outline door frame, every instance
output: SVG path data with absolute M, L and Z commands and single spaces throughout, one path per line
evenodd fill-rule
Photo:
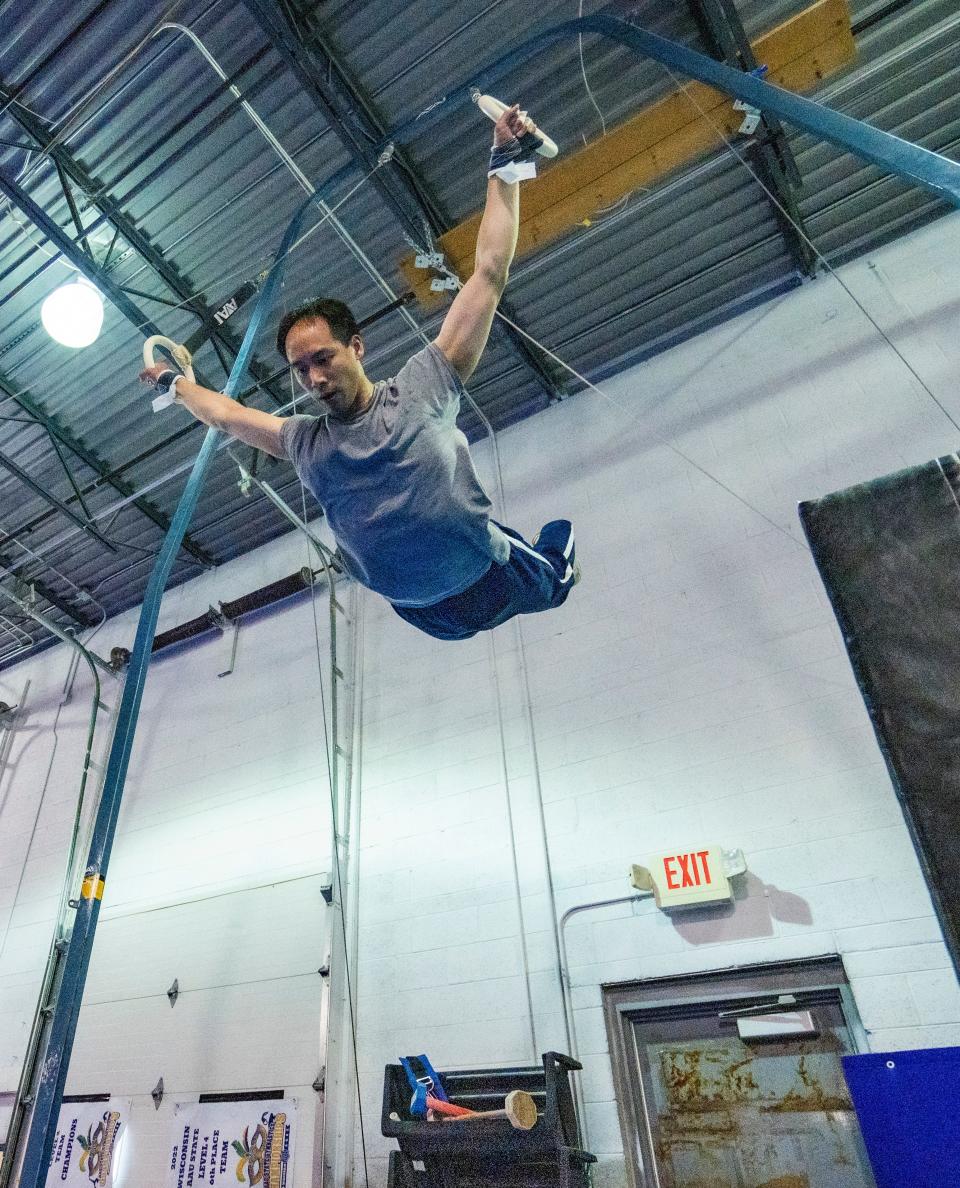
M 653 1152 L 654 1142 L 639 1063 L 633 1020 L 642 1012 L 718 1002 L 741 1002 L 746 1006 L 772 996 L 771 1008 L 776 1006 L 775 996 L 788 993 L 837 992 L 854 1054 L 869 1050 L 867 1034 L 861 1022 L 840 955 L 826 954 L 803 959 L 725 967 L 691 974 L 604 984 L 601 988 L 616 1099 L 630 1188 L 663 1188 L 654 1159 L 650 1167 L 641 1135 L 646 1135 L 646 1148 Z

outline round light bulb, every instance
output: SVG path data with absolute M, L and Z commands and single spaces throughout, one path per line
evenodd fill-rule
M 98 291 L 84 279 L 79 279 L 59 287 L 44 300 L 41 306 L 41 321 L 48 334 L 56 341 L 68 347 L 78 349 L 90 345 L 98 338 L 103 322 L 104 312 L 102 299 Z

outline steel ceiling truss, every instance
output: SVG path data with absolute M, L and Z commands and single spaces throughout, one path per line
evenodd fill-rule
M 144 312 L 100 266 L 96 264 L 20 186 L 0 173 L 0 191 L 13 201 L 60 251 L 67 258 L 108 297 L 123 316 L 145 334 L 157 334 L 161 331 Z M 61 507 L 73 522 L 78 523 L 78 518 L 74 513 Z M 90 527 L 79 520 L 80 526 L 86 529 Z M 198 381 L 204 383 L 203 378 L 198 372 Z
M 115 555 L 118 551 L 117 545 L 98 530 L 87 515 L 80 515 L 50 492 L 40 483 L 35 480 L 9 456 L 0 451 L 0 469 L 5 470 L 52 508 L 68 519 L 103 547 Z M 9 533 L 12 539 L 17 533 Z
M 112 187 L 104 186 L 48 131 L 43 122 L 31 112 L 14 103 L 4 113 L 22 128 L 51 160 L 61 178 L 68 179 L 83 192 L 86 202 L 100 213 L 98 222 L 107 222 L 176 297 L 176 304 L 203 323 L 211 323 L 214 310 L 197 290 L 146 236 L 112 196 Z M 133 321 L 126 295 L 111 279 L 102 265 L 97 265 L 80 244 L 61 233 L 51 239 L 66 257 L 106 293 L 127 319 Z M 214 328 L 211 337 L 234 358 L 239 349 L 239 341 L 227 326 Z M 0 186 L 22 210 L 20 198 L 11 194 L 8 188 L 12 185 L 26 198 L 35 211 L 40 209 L 23 190 L 0 176 Z M 254 357 L 249 364 L 250 374 L 260 382 L 269 374 L 269 368 Z M 144 313 L 137 311 L 135 324 L 147 334 L 159 333 Z M 12 96 L 10 89 L 0 79 L 0 105 L 6 104 Z M 270 397 L 278 407 L 283 404 L 282 393 L 268 388 Z M 229 87 L 229 82 L 216 88 L 218 93 Z M 64 192 L 68 207 L 73 199 Z M 88 235 L 93 227 L 87 226 L 84 233 Z M 127 201 L 136 191 L 124 195 Z M 46 235 L 47 227 L 38 223 Z
M 66 449 L 97 475 L 94 487 L 85 489 L 87 494 L 104 485 L 109 485 L 123 497 L 128 498 L 134 494 L 134 487 L 122 480 L 95 454 L 40 406 L 26 390 L 18 390 L 11 380 L 0 372 L 0 393 L 14 401 L 32 420 L 44 428 L 60 454 L 59 446 Z M 165 533 L 170 528 L 170 519 L 152 502 L 142 497 L 132 499 L 131 505 Z M 206 568 L 214 567 L 218 563 L 213 556 L 200 546 L 189 535 L 184 538 L 183 548 L 193 559 Z M 33 530 L 40 521 L 34 520 L 19 531 Z
M 24 573 L 24 564 L 0 551 L 0 571 L 5 571 L 1 576 L 8 574 L 15 577 L 22 585 L 29 588 L 82 629 L 94 627 L 98 621 L 85 614 L 82 609 L 63 596 L 40 578 Z
M 310 18 L 284 3 L 280 9 L 272 0 L 242 0 L 355 163 L 365 172 L 373 174 L 369 179 L 408 236 L 417 244 L 429 248 L 433 237 L 449 229 L 452 222 L 402 149 L 395 147 L 392 163 L 384 168 L 375 169 L 386 130 L 373 109 L 315 27 L 304 24 Z M 549 401 L 559 400 L 565 393 L 545 356 L 527 343 L 522 335 L 504 322 L 494 322 L 494 330 L 533 376 Z M 500 309 L 513 323 L 519 320 L 509 303 L 501 298 Z
M 117 201 L 47 131 L 44 125 L 32 113 L 13 104 L 7 111 L 37 143 L 29 148 L 40 147 L 53 161 L 77 236 L 70 239 L 21 188 L 0 177 L 0 189 L 37 224 L 68 259 L 103 291 L 124 316 L 146 334 L 158 332 L 151 319 L 128 298 L 136 296 L 191 313 L 212 328 L 210 343 L 227 375 L 239 344 L 227 327 L 217 327 L 202 295 L 196 295 L 192 283 L 181 275 L 143 235 L 121 208 L 144 181 Z M 108 272 L 120 236 L 175 296 L 176 301 L 112 282 Z M 0 382 L 0 391 L 15 398 L 48 433 L 82 508 L 84 499 L 57 444 L 58 438 L 76 454 L 76 443 L 31 399 L 21 400 L 11 384 Z M 84 198 L 101 213 L 93 226 L 108 222 L 115 231 L 102 265 L 97 263 L 87 238 L 93 227 L 84 225 L 73 189 L 74 184 L 95 199 Z M 97 482 L 85 490 L 88 494 L 106 481 L 124 496 L 132 495 L 133 487 L 116 479 L 132 462 L 110 469 L 84 449 L 81 459 L 97 473 Z M 280 375 L 253 358 L 248 369 L 258 382 L 252 390 L 264 390 L 278 407 L 284 403 L 276 384 Z M 147 500 L 137 499 L 132 504 L 166 533 L 171 521 Z M 188 537 L 182 545 L 194 560 L 207 567 L 217 564 L 217 560 Z M 265 47 L 245 62 L 236 75 L 217 88 L 214 96 L 227 93 L 232 82 L 264 57 Z M 91 532 L 91 526 L 58 501 L 46 500 L 79 526 Z M 225 110 L 217 114 L 211 127 L 217 127 L 240 102 L 232 99 Z M 33 530 L 53 513 L 48 511 L 18 531 Z M 7 102 L 13 95 L 0 83 L 0 101 Z M 46 261 L 24 283 L 34 280 L 53 261 Z M 187 123 L 209 105 L 209 99 L 187 116 Z M 262 85 L 280 71 L 278 67 L 257 85 Z M 162 444 L 180 439 L 177 433 Z M 100 536 L 100 543 L 116 548 Z M 28 481 L 21 471 L 17 477 Z M 41 495 L 35 483 L 31 488 Z
M 765 188 L 768 201 L 797 268 L 808 277 L 816 276 L 818 259 L 812 247 L 796 200 L 795 191 L 803 186 L 801 175 L 780 120 L 772 112 L 762 112 L 760 120 L 760 134 L 745 149 L 745 155 L 752 164 Z M 688 0 L 688 6 L 711 55 L 715 58 L 749 73 L 759 67 L 748 37 L 732 0 Z
M 132 300 L 126 288 L 113 282 L 107 271 L 120 236 L 178 299 L 170 300 L 133 290 L 135 294 L 172 307 L 182 307 L 208 325 L 213 313 L 188 279 L 182 277 L 111 199 L 108 193 L 61 144 L 56 144 L 42 122 L 29 111 L 12 103 L 7 111 L 36 143 L 53 161 L 77 237 L 72 239 L 17 185 L 0 175 L 0 189 L 36 224 L 59 250 L 111 300 L 121 313 L 146 334 L 160 331 Z M 101 545 L 115 552 L 117 547 L 91 525 L 80 490 L 59 446 L 61 442 L 96 472 L 98 479 L 88 493 L 105 482 L 128 498 L 134 489 L 81 445 L 25 393 L 16 392 L 15 386 L 0 377 L 0 390 L 19 404 L 48 434 L 87 519 L 47 493 L 8 458 L 0 463 L 72 522 L 96 538 Z M 100 211 L 98 222 L 109 222 L 115 230 L 104 264 L 97 264 L 87 238 L 91 228 L 84 225 L 72 186 L 80 186 L 90 203 Z M 211 333 L 211 343 L 226 373 L 229 369 L 228 351 L 235 356 L 239 343 L 228 329 L 222 326 Z M 248 370 L 279 407 L 284 401 L 270 385 L 277 380 L 269 368 L 253 359 Z M 132 505 L 166 533 L 171 520 L 146 499 L 133 499 Z M 218 561 L 188 537 L 182 546 L 193 560 L 208 568 Z M 54 591 L 36 586 L 38 592 L 73 618 L 78 618 L 69 605 L 49 597 Z M 0 83 L 0 101 L 6 102 L 14 96 Z M 28 527 L 33 529 L 54 511 L 35 518 Z M 242 68 L 247 69 L 264 55 L 260 52 Z M 44 264 L 30 279 L 44 270 Z

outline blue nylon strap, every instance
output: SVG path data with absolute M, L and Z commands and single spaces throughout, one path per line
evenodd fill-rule
M 414 1117 L 425 1117 L 428 1111 L 427 1097 L 428 1093 L 439 1100 L 448 1101 L 449 1099 L 443 1087 L 440 1077 L 433 1068 L 426 1054 L 415 1056 L 398 1058 L 407 1076 L 412 1092 L 410 1111 Z
M 102 795 L 88 858 L 87 885 L 96 888 L 107 872 L 162 596 L 176 556 L 198 500 L 208 465 L 216 450 L 220 434 L 212 428 L 207 433 L 163 543 L 146 590 L 106 770 Z M 99 893 L 81 896 L 65 959 L 62 983 L 52 1018 L 35 1098 L 20 1183 L 23 1188 L 40 1188 L 46 1181 L 59 1112 L 100 906 Z M 287 252 L 299 230 L 304 214 L 318 196 L 312 195 L 301 204 L 287 229 L 251 319 L 224 391 L 228 395 L 234 395 L 246 370 L 259 331 L 272 306 L 281 279 Z
M 377 148 L 393 141 L 401 143 L 443 120 L 451 109 L 470 101 L 472 90 L 493 91 L 500 80 L 515 74 L 516 69 L 554 43 L 590 33 L 618 42 L 641 56 L 649 57 L 682 73 L 743 100 L 868 161 L 924 188 L 960 207 L 960 164 L 943 156 L 785 90 L 617 18 L 602 13 L 554 26 L 476 73 L 468 83 L 450 92 L 428 111 L 391 131 Z

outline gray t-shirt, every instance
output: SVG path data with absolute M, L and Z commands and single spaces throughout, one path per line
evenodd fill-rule
M 301 478 L 324 509 L 348 571 L 360 582 L 400 606 L 427 606 L 466 589 L 485 573 L 492 561 L 502 564 L 509 558 L 509 540 L 490 520 L 491 504 L 478 479 L 464 434 L 455 425 L 463 388 L 458 376 L 435 343 L 412 356 L 395 378 L 375 383 L 371 405 L 354 420 L 341 421 L 329 416 L 295 415 L 284 420 L 280 441 Z

